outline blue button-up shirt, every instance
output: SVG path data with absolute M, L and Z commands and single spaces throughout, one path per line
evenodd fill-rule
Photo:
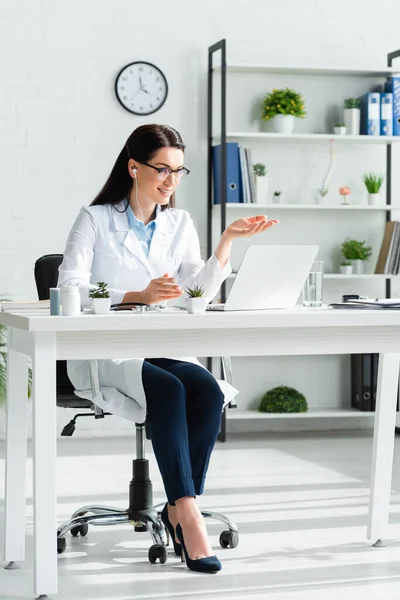
M 135 216 L 130 206 L 128 206 L 127 211 L 128 222 L 130 227 L 136 235 L 141 245 L 147 258 L 150 250 L 151 241 L 156 227 L 156 220 L 152 221 L 146 225 Z

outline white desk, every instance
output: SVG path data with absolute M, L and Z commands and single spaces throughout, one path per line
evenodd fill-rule
M 393 455 L 397 389 L 400 353 L 400 311 L 380 311 L 316 309 L 295 309 L 282 311 L 257 311 L 192 315 L 182 311 L 167 313 L 111 313 L 107 315 L 84 315 L 77 317 L 60 317 L 37 315 L 0 314 L 0 322 L 10 327 L 8 370 L 5 525 L 5 561 L 23 561 L 25 552 L 25 499 L 27 354 L 33 359 L 33 499 L 34 533 L 34 587 L 37 595 L 57 593 L 56 509 L 56 406 L 55 399 L 56 377 L 56 359 L 72 359 L 125 357 L 192 356 L 302 355 L 352 353 L 381 353 L 375 422 L 369 514 L 367 537 L 373 540 L 384 538 L 387 532 Z

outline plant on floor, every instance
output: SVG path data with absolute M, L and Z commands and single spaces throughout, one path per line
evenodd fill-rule
M 342 243 L 341 248 L 341 253 L 346 261 L 353 260 L 367 260 L 371 256 L 372 252 L 372 248 L 366 245 L 365 247 L 366 241 L 361 241 L 353 240 L 346 238 L 346 240 Z
M 185 291 L 189 298 L 201 298 L 204 296 L 205 290 L 200 286 L 196 286 L 192 288 L 186 288 Z
M 359 109 L 361 105 L 360 100 L 359 98 L 355 98 L 351 97 L 344 100 L 344 108 L 347 109 Z
M 384 180 L 384 175 L 380 175 L 369 172 L 364 175 L 363 180 L 369 194 L 375 194 L 379 193 L 379 192 Z
M 257 163 L 253 165 L 253 171 L 255 176 L 257 176 L 261 177 L 266 176 L 266 168 L 264 164 L 260 163 Z
M 262 119 L 267 121 L 279 114 L 286 115 L 291 115 L 298 118 L 303 118 L 307 114 L 304 108 L 304 99 L 301 94 L 289 88 L 283 89 L 275 89 L 264 97 L 262 104 Z
M 4 324 L 0 324 L 0 406 L 4 404 L 6 398 L 7 376 L 7 328 Z M 32 371 L 29 367 L 28 378 L 28 397 L 30 398 L 31 394 L 32 378 Z
M 109 284 L 102 282 L 97 282 L 97 287 L 89 291 L 89 297 L 93 299 L 94 298 L 109 298 L 110 296 L 107 286 Z
M 259 408 L 259 412 L 276 413 L 284 413 L 307 412 L 308 408 L 307 401 L 305 396 L 292 387 L 282 386 L 278 386 L 266 392 L 262 398 Z

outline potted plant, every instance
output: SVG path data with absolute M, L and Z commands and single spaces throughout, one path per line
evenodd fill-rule
M 262 398 L 259 408 L 259 412 L 276 413 L 284 413 L 307 412 L 308 408 L 307 401 L 305 396 L 292 387 L 282 386 L 278 386 L 266 392 Z
M 363 180 L 368 192 L 368 204 L 373 205 L 379 204 L 380 196 L 380 190 L 384 180 L 384 175 L 380 175 L 369 172 L 364 175 Z
M 334 125 L 334 134 L 339 135 L 346 135 L 347 129 L 346 125 L 343 123 L 339 123 Z
M 353 268 L 352 264 L 351 263 L 347 261 L 343 261 L 340 265 L 340 273 L 343 274 L 349 275 L 352 274 Z
M 273 195 L 273 203 L 278 203 L 280 202 L 281 190 L 274 190 Z
M 349 187 L 344 186 L 344 187 L 339 188 L 339 193 L 342 198 L 342 205 L 350 205 L 349 197 L 351 193 L 351 191 Z
M 93 313 L 98 314 L 105 314 L 110 311 L 110 307 L 111 301 L 109 292 L 107 288 L 108 283 L 101 282 L 97 282 L 97 287 L 89 291 L 89 296 L 92 300 L 92 309 Z
M 344 121 L 347 128 L 347 133 L 353 135 L 360 135 L 360 108 L 361 104 L 359 99 L 351 97 L 344 100 Z
M 273 119 L 275 131 L 279 133 L 289 134 L 293 132 L 295 123 L 295 118 L 302 118 L 306 116 L 306 112 L 304 108 L 304 100 L 301 94 L 289 88 L 283 89 L 275 89 L 264 97 L 262 104 L 262 119 L 267 122 Z
M 365 245 L 367 241 L 359 241 L 346 238 L 346 240 L 342 243 L 341 248 L 341 253 L 344 258 L 346 262 L 350 262 L 353 266 L 354 273 L 360 274 L 364 272 L 363 266 L 365 261 L 371 256 L 372 252 L 372 248 Z
M 200 286 L 196 286 L 192 288 L 186 288 L 185 291 L 188 297 L 185 298 L 185 302 L 186 308 L 189 313 L 196 314 L 204 313 L 209 301 L 204 297 L 205 290 Z
M 324 204 L 327 202 L 328 196 L 329 191 L 328 188 L 318 188 L 317 191 L 316 195 L 314 197 L 315 202 L 318 204 Z
M 264 164 L 260 163 L 253 164 L 253 170 L 255 182 L 256 192 L 256 202 L 267 202 L 268 194 L 268 180 L 266 168 Z

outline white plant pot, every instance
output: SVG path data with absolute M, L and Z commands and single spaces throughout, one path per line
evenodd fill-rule
M 281 202 L 281 198 L 282 196 L 281 195 L 277 196 L 273 195 L 272 197 L 272 201 L 274 204 L 278 204 Z
M 193 314 L 197 314 L 204 313 L 209 302 L 206 298 L 200 298 L 202 297 L 198 298 L 186 298 L 185 301 L 186 308 L 189 313 Z
M 339 135 L 346 135 L 347 129 L 347 127 L 343 126 L 345 127 L 334 127 L 334 134 Z
M 293 133 L 295 122 L 295 117 L 292 115 L 287 115 L 277 114 L 273 119 L 275 132 L 283 134 L 289 134 Z
M 268 176 L 255 176 L 256 192 L 256 203 L 267 203 L 268 199 Z
M 352 265 L 353 269 L 353 273 L 358 274 L 363 274 L 364 272 L 364 263 L 365 261 L 358 259 L 354 260 L 351 260 Z
M 371 205 L 378 205 L 380 202 L 380 194 L 378 193 L 371 193 L 373 194 L 368 194 L 368 204 Z
M 353 266 L 351 265 L 340 265 L 340 273 L 343 274 L 349 275 L 352 274 L 353 270 Z
M 360 109 L 356 108 L 348 109 L 344 108 L 344 122 L 346 126 L 347 130 L 347 134 L 352 135 L 360 135 Z
M 92 312 L 95 314 L 105 314 L 109 312 L 111 304 L 111 298 L 93 298 L 92 301 Z

